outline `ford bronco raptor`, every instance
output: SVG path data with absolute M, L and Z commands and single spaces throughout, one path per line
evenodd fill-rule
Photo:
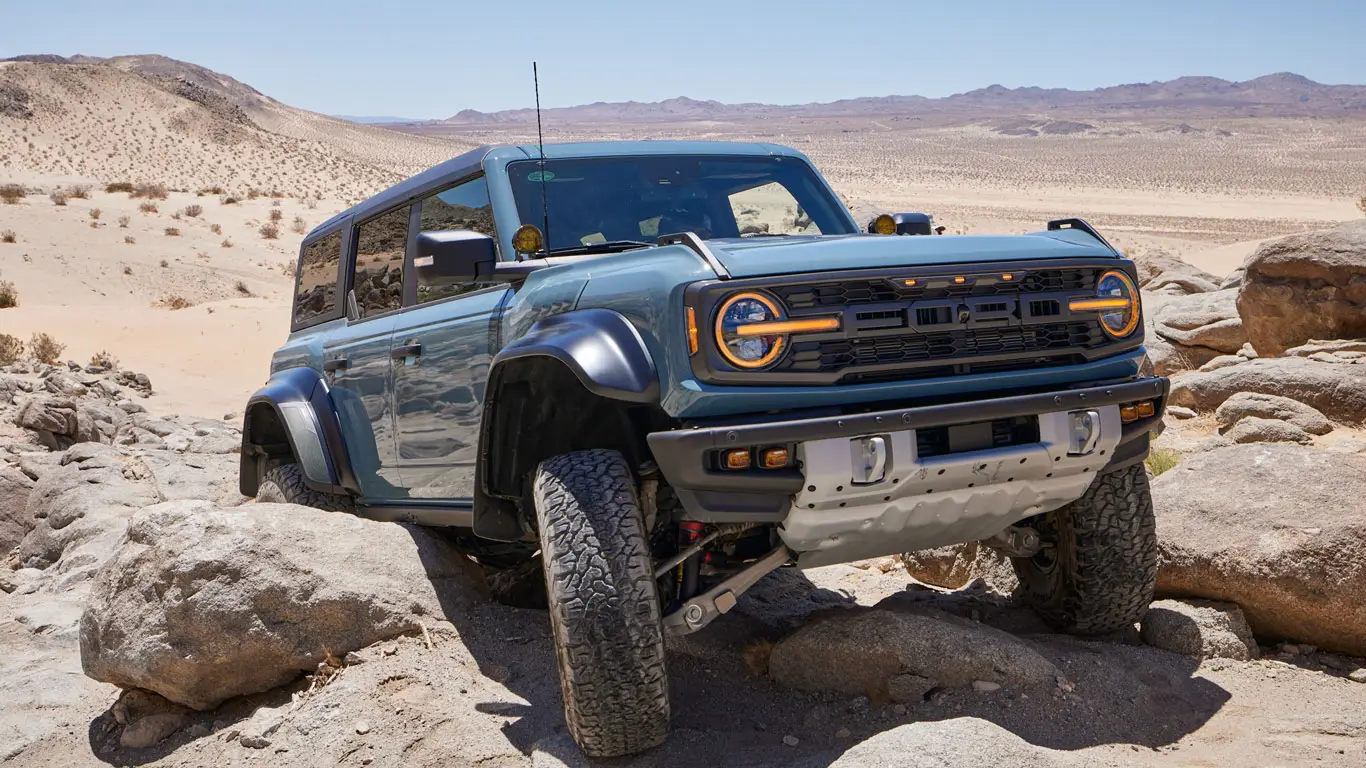
M 964 542 L 983 542 L 1011 557 L 1026 598 L 1057 630 L 1105 634 L 1134 623 L 1152 598 L 1156 567 L 1154 519 L 1143 461 L 1170 387 L 1147 366 L 1135 267 L 1081 219 L 1061 220 L 1029 235 L 929 237 L 924 214 L 883 215 L 862 227 L 802 153 L 775 145 L 652 141 L 481 148 L 445 162 L 341 213 L 307 234 L 301 246 L 289 341 L 273 356 L 270 379 L 245 408 L 240 480 L 242 494 L 447 529 L 502 597 L 524 599 L 533 580 L 548 605 L 569 731 L 587 754 L 612 757 L 661 744 L 670 720 L 665 637 L 698 631 L 733 608 L 746 589 L 778 567 L 808 568 Z

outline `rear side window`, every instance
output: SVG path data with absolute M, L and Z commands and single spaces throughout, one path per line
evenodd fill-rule
M 341 260 L 341 232 L 335 232 L 303 246 L 297 271 L 293 317 L 294 329 L 306 327 L 339 316 L 338 294 Z
M 411 206 L 404 206 L 359 224 L 357 235 L 355 270 L 352 285 L 361 319 L 401 308 L 403 297 L 403 271 Z

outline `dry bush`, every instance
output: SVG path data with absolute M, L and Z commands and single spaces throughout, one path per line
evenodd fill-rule
M 1366 196 L 1364 196 L 1359 199 L 1357 203 L 1357 207 L 1366 215 Z
M 120 366 L 117 358 L 105 350 L 102 350 L 92 355 L 89 365 L 103 368 L 107 370 L 118 370 Z
M 151 199 L 156 199 L 163 200 L 167 199 L 169 192 L 165 184 L 159 183 L 143 183 L 135 186 L 131 194 L 133 198 L 145 197 Z
M 316 209 L 318 204 L 318 198 L 314 197 L 310 197 L 305 199 L 305 204 L 307 208 L 312 209 Z
M 45 364 L 51 365 L 56 363 L 66 347 L 47 333 L 34 333 L 31 337 L 29 344 L 29 352 L 32 359 Z
M 130 222 L 130 217 L 125 215 L 126 216 L 120 216 L 118 220 L 118 224 L 120 228 L 127 228 Z
M 240 198 L 230 195 L 226 195 L 220 198 L 220 203 L 223 205 L 232 205 L 240 203 Z
M 49 198 L 55 206 L 66 206 L 67 204 L 68 196 L 64 193 L 60 191 L 54 191 L 49 194 Z
M 279 209 L 271 209 L 269 217 L 271 222 L 280 222 L 283 218 L 283 212 Z
M 1151 451 L 1145 461 L 1147 467 L 1156 477 L 1176 466 L 1183 455 L 1179 451 L 1158 448 Z
M 106 185 L 105 190 L 106 193 L 132 193 L 134 190 L 134 185 L 129 182 L 116 182 Z
M 224 239 L 221 244 L 221 248 L 232 248 L 233 244 L 230 239 Z
M 100 217 L 102 212 L 100 208 L 94 208 L 89 211 L 90 218 L 97 221 Z
M 123 275 L 132 275 L 133 273 L 131 266 L 125 265 L 123 268 Z
M 88 199 L 90 190 L 89 186 L 85 185 L 74 185 L 66 193 L 68 197 L 78 199 Z
M 197 193 L 198 196 L 204 196 L 208 195 L 219 196 L 225 194 L 224 188 L 217 185 L 200 189 Z
M 308 228 L 306 223 L 302 217 L 296 216 L 293 221 L 291 229 L 294 232 L 301 235 L 307 233 Z
M 178 295 L 173 295 L 165 297 L 160 301 L 161 305 L 172 310 L 178 310 L 188 308 L 193 306 L 193 302 Z
M 136 240 L 133 236 L 129 235 L 124 237 L 124 243 L 130 245 L 135 244 Z
M 238 280 L 235 284 L 235 290 L 243 296 L 249 297 L 253 294 L 250 289 L 244 281 Z
M 27 194 L 23 186 L 15 184 L 0 185 L 0 199 L 6 204 L 17 204 L 19 200 L 25 198 Z
M 8 281 L 0 281 L 0 309 L 10 308 L 18 306 L 18 297 L 17 292 L 12 282 Z
M 168 227 L 164 229 L 164 234 L 167 236 L 180 236 L 180 230 L 175 227 Z
M 259 232 L 262 238 L 271 240 L 279 238 L 279 227 L 272 223 L 269 223 L 262 226 L 259 230 Z
M 19 361 L 24 356 L 25 348 L 24 343 L 17 337 L 8 334 L 0 333 L 0 366 L 9 365 Z
M 145 202 L 139 205 L 139 211 L 144 214 L 151 213 L 158 213 L 158 208 L 156 204 L 152 202 Z
M 183 213 L 186 217 L 193 218 L 199 217 L 202 214 L 203 210 L 202 206 L 196 204 L 190 205 L 183 209 Z
M 261 196 L 261 193 L 257 189 L 253 188 L 249 188 L 247 192 L 247 200 L 254 200 Z
M 296 263 L 291 261 L 292 262 L 285 262 L 281 267 L 283 274 L 291 278 L 296 277 L 296 270 L 297 266 Z
M 0 243 L 17 243 L 17 234 L 12 230 L 0 231 Z
M 222 230 L 221 226 L 216 223 L 210 225 L 210 231 L 216 235 L 221 234 Z

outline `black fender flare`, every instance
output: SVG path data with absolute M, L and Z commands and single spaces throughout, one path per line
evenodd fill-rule
M 281 431 L 286 439 L 288 453 L 299 466 L 309 488 L 326 493 L 344 493 L 359 489 L 346 450 L 326 379 L 317 370 L 307 367 L 296 367 L 277 371 L 248 401 L 243 418 L 242 443 L 239 477 L 239 490 L 244 496 L 255 497 L 264 471 L 262 458 L 285 458 L 284 447 L 273 441 Z
M 659 395 L 658 370 L 640 332 L 625 316 L 613 310 L 594 308 L 573 311 L 545 318 L 532 325 L 525 334 L 499 351 L 491 360 L 480 432 L 473 530 L 479 537 L 514 542 L 526 533 L 512 501 L 493 488 L 491 463 L 496 453 L 494 435 L 502 374 L 509 362 L 537 357 L 552 359 L 563 365 L 590 393 L 604 398 L 636 404 L 656 403 Z

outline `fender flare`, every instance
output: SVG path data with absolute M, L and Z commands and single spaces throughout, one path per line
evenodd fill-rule
M 313 368 L 298 367 L 277 371 L 248 401 L 243 418 L 242 443 L 239 477 L 239 490 L 244 496 L 255 497 L 264 471 L 264 459 L 283 457 L 282 446 L 264 443 L 269 419 L 284 432 L 289 453 L 302 471 L 306 484 L 314 490 L 327 493 L 345 493 L 358 488 L 341 435 L 326 379 Z

